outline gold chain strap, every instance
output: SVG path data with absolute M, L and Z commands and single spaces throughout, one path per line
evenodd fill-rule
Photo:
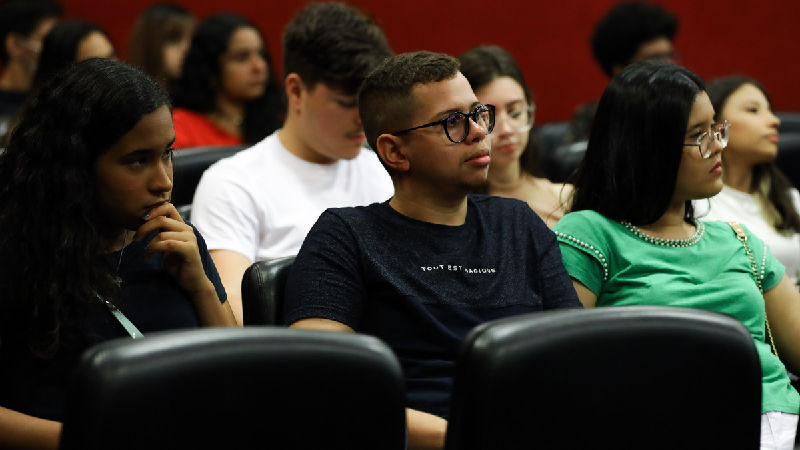
M 736 222 L 727 222 L 735 232 L 737 237 L 743 245 L 750 262 L 755 280 L 760 292 L 763 294 L 763 289 L 756 262 L 751 250 L 747 242 L 747 236 L 742 226 Z M 766 329 L 770 342 L 770 344 L 775 355 L 779 358 L 779 356 L 773 340 L 768 318 L 765 309 L 765 321 Z

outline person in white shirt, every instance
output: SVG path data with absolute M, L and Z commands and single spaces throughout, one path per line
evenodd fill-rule
M 288 109 L 283 127 L 254 146 L 210 167 L 200 181 L 194 197 L 192 219 L 205 238 L 212 257 L 217 267 L 238 323 L 242 325 L 241 283 L 244 272 L 254 262 L 296 254 L 311 227 L 326 208 L 364 205 L 389 199 L 393 192 L 391 180 L 373 151 L 363 148 L 366 140 L 358 112 L 357 91 L 366 74 L 392 54 L 382 30 L 366 15 L 342 3 L 311 3 L 287 25 L 283 35 L 284 81 Z
M 786 267 L 786 274 L 796 286 L 800 279 L 800 194 L 780 171 L 774 161 L 777 155 L 779 119 L 773 114 L 770 98 L 765 88 L 758 81 L 742 76 L 731 76 L 708 82 L 707 91 L 715 111 L 715 121 L 719 123 L 730 122 L 730 135 L 727 147 L 723 153 L 723 178 L 724 186 L 721 192 L 707 201 L 696 201 L 696 216 L 704 220 L 736 221 L 745 225 L 768 245 L 772 254 Z

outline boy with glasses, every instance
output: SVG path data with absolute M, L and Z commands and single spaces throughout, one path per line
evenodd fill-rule
M 284 320 L 294 327 L 371 334 L 384 339 L 395 351 L 403 367 L 407 385 L 409 448 L 443 448 L 455 355 L 462 339 L 472 327 L 493 319 L 540 310 L 581 307 L 562 262 L 555 236 L 526 204 L 514 199 L 467 195 L 486 180 L 490 158 L 490 134 L 494 126 L 495 107 L 480 104 L 454 58 L 428 51 L 398 55 L 384 62 L 367 77 L 359 92 L 359 106 L 369 144 L 376 150 L 394 183 L 394 195 L 388 202 L 362 207 L 328 209 L 319 219 L 304 242 L 288 280 Z
M 296 254 L 307 233 L 322 212 L 329 207 L 364 205 L 388 199 L 392 193 L 391 183 L 373 151 L 363 149 L 365 138 L 359 115 L 356 93 L 365 76 L 381 61 L 392 54 L 382 30 L 362 13 L 342 3 L 311 3 L 288 24 L 283 35 L 283 70 L 288 109 L 283 127 L 254 146 L 216 164 L 207 170 L 201 179 L 194 198 L 192 220 L 205 238 L 239 324 L 242 324 L 241 285 L 243 274 L 252 263 Z

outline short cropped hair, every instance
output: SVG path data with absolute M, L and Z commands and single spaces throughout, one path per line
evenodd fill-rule
M 673 41 L 678 29 L 679 21 L 677 17 L 657 5 L 640 2 L 626 2 L 618 5 L 609 12 L 597 23 L 591 39 L 591 45 L 594 57 L 601 68 L 610 78 L 613 74 L 614 65 L 624 66 L 630 63 L 640 46 L 644 43 L 659 37 L 665 37 Z
M 0 3 L 0 62 L 4 65 L 8 63 L 9 56 L 6 49 L 5 44 L 6 37 L 11 33 L 15 33 L 28 38 L 39 26 L 46 19 L 62 17 L 63 9 L 59 3 L 49 0 L 7 0 Z
M 373 149 L 377 149 L 377 139 L 381 134 L 392 133 L 410 127 L 414 111 L 420 107 L 420 102 L 411 94 L 414 86 L 452 79 L 458 74 L 460 64 L 457 59 L 445 54 L 422 51 L 397 55 L 386 60 L 376 67 L 365 79 L 358 93 L 359 112 L 366 137 L 369 144 Z
M 330 3 L 311 3 L 295 17 L 285 28 L 282 39 L 283 47 L 283 67 L 284 79 L 288 74 L 297 73 L 307 87 L 313 89 L 319 81 L 331 87 L 342 89 L 347 95 L 355 95 L 362 81 L 371 70 L 384 59 L 393 55 L 381 28 L 367 15 L 343 3 L 332 2 Z
M 643 60 L 629 65 L 613 78 L 602 95 L 595 117 L 585 156 L 575 175 L 572 211 L 593 210 L 615 221 L 627 221 L 637 226 L 653 223 L 665 214 L 674 193 L 689 117 L 698 94 L 705 90 L 705 83 L 700 77 L 683 67 L 660 61 Z M 686 210 L 687 221 L 693 218 L 692 202 L 687 201 Z

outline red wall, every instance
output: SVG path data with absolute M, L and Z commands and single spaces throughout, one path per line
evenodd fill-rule
M 417 0 L 351 0 L 375 15 L 382 24 L 394 52 L 430 50 L 457 55 L 470 47 L 481 44 L 496 44 L 507 49 L 515 56 L 537 98 L 537 122 L 567 120 L 578 103 L 599 99 L 607 80 L 592 58 L 588 42 L 595 21 L 617 2 L 613 0 L 555 0 L 536 2 L 521 0 L 465 0 L 457 1 Z M 737 72 L 757 78 L 770 90 L 776 110 L 800 111 L 800 2 L 793 0 L 710 0 L 701 2 L 692 0 L 670 0 L 661 3 L 681 18 L 681 27 L 675 43 L 683 64 L 707 79 Z M 280 36 L 284 25 L 306 2 L 299 1 L 216 0 L 175 0 L 202 18 L 214 12 L 228 11 L 243 14 L 258 24 L 264 32 L 277 65 L 280 60 Z M 117 2 L 106 0 L 63 0 L 68 18 L 83 18 L 95 21 L 107 29 L 118 48 L 118 53 L 124 57 L 128 34 L 136 16 L 154 0 L 129 0 Z

